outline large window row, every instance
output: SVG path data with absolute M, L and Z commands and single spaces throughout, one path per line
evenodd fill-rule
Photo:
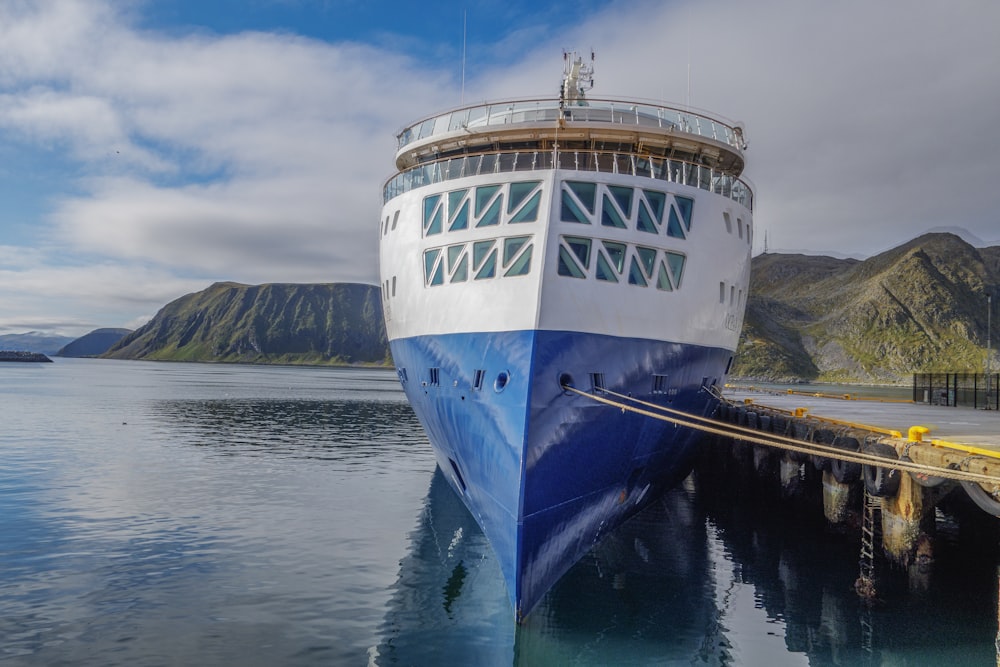
M 530 271 L 533 251 L 533 238 L 529 236 L 518 236 L 499 239 L 491 239 L 430 249 L 423 251 L 425 286 L 438 286 L 450 283 L 459 283 L 468 281 L 527 275 Z
M 632 229 L 653 234 L 664 234 L 684 240 L 691 229 L 694 199 L 665 193 L 660 191 L 580 181 L 565 181 L 562 185 L 560 219 L 565 222 L 592 224 L 615 228 Z
M 606 240 L 572 236 L 560 236 L 557 274 L 577 278 L 594 278 L 601 281 L 627 284 L 644 287 L 653 286 L 662 291 L 673 291 L 681 286 L 686 257 L 678 252 Z
M 506 184 L 495 184 L 461 189 L 425 197 L 423 201 L 422 228 L 425 237 L 443 233 L 469 229 L 537 221 L 541 197 L 541 181 L 525 181 Z
M 703 165 L 681 160 L 640 156 L 636 154 L 595 151 L 522 151 L 469 155 L 422 164 L 400 173 L 385 183 L 383 190 L 384 202 L 417 188 L 454 179 L 485 174 L 558 169 L 624 174 L 692 186 L 730 198 L 752 210 L 753 206 L 753 193 L 749 186 L 739 178 Z

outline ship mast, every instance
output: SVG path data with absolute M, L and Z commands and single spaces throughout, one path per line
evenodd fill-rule
M 592 89 L 594 84 L 594 54 L 592 50 L 589 65 L 584 63 L 582 57 L 575 52 L 564 52 L 564 72 L 560 95 L 560 107 L 567 103 L 578 106 L 586 106 L 586 91 Z

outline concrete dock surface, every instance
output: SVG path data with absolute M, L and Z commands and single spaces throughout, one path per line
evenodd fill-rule
M 832 395 L 813 395 L 742 387 L 725 389 L 722 396 L 734 402 L 749 400 L 758 405 L 789 411 L 805 407 L 809 415 L 901 432 L 905 438 L 910 427 L 922 425 L 930 431 L 923 437 L 925 441 L 936 439 L 1000 452 L 1000 411 L 977 409 L 969 407 L 954 407 L 860 398 L 837 398 Z

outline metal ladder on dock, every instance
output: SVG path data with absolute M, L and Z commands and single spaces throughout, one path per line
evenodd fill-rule
M 872 613 L 872 605 L 876 596 L 876 592 L 874 580 L 875 568 L 874 562 L 875 558 L 876 524 L 877 513 L 881 513 L 881 500 L 877 497 L 870 495 L 865 488 L 862 522 L 862 535 L 859 565 L 860 572 L 859 577 L 855 583 L 855 590 L 865 603 L 860 615 L 862 638 L 862 648 L 869 656 L 873 656 L 874 644 L 874 627 Z
M 876 535 L 876 514 L 881 512 L 881 499 L 869 494 L 866 489 L 864 495 L 864 502 L 862 522 L 862 536 L 859 565 L 860 569 L 859 577 L 855 585 L 858 594 L 871 600 L 875 597 L 874 576 L 875 541 Z

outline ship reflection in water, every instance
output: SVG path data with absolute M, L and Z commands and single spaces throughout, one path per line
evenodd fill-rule
M 692 478 L 611 534 L 566 574 L 520 627 L 512 623 L 501 571 L 481 530 L 440 473 L 435 470 L 418 528 L 412 533 L 380 634 L 380 643 L 369 651 L 371 665 L 422 664 L 532 665 L 541 664 L 605 665 L 880 664 L 933 665 L 962 658 L 964 664 L 993 664 L 992 639 L 996 632 L 995 572 L 989 562 L 963 569 L 919 592 L 907 591 L 905 574 L 887 578 L 887 600 L 873 609 L 861 604 L 851 588 L 857 573 L 857 550 L 852 540 L 827 534 L 821 524 L 793 515 L 758 498 L 739 498 L 747 489 L 716 489 L 717 482 Z

